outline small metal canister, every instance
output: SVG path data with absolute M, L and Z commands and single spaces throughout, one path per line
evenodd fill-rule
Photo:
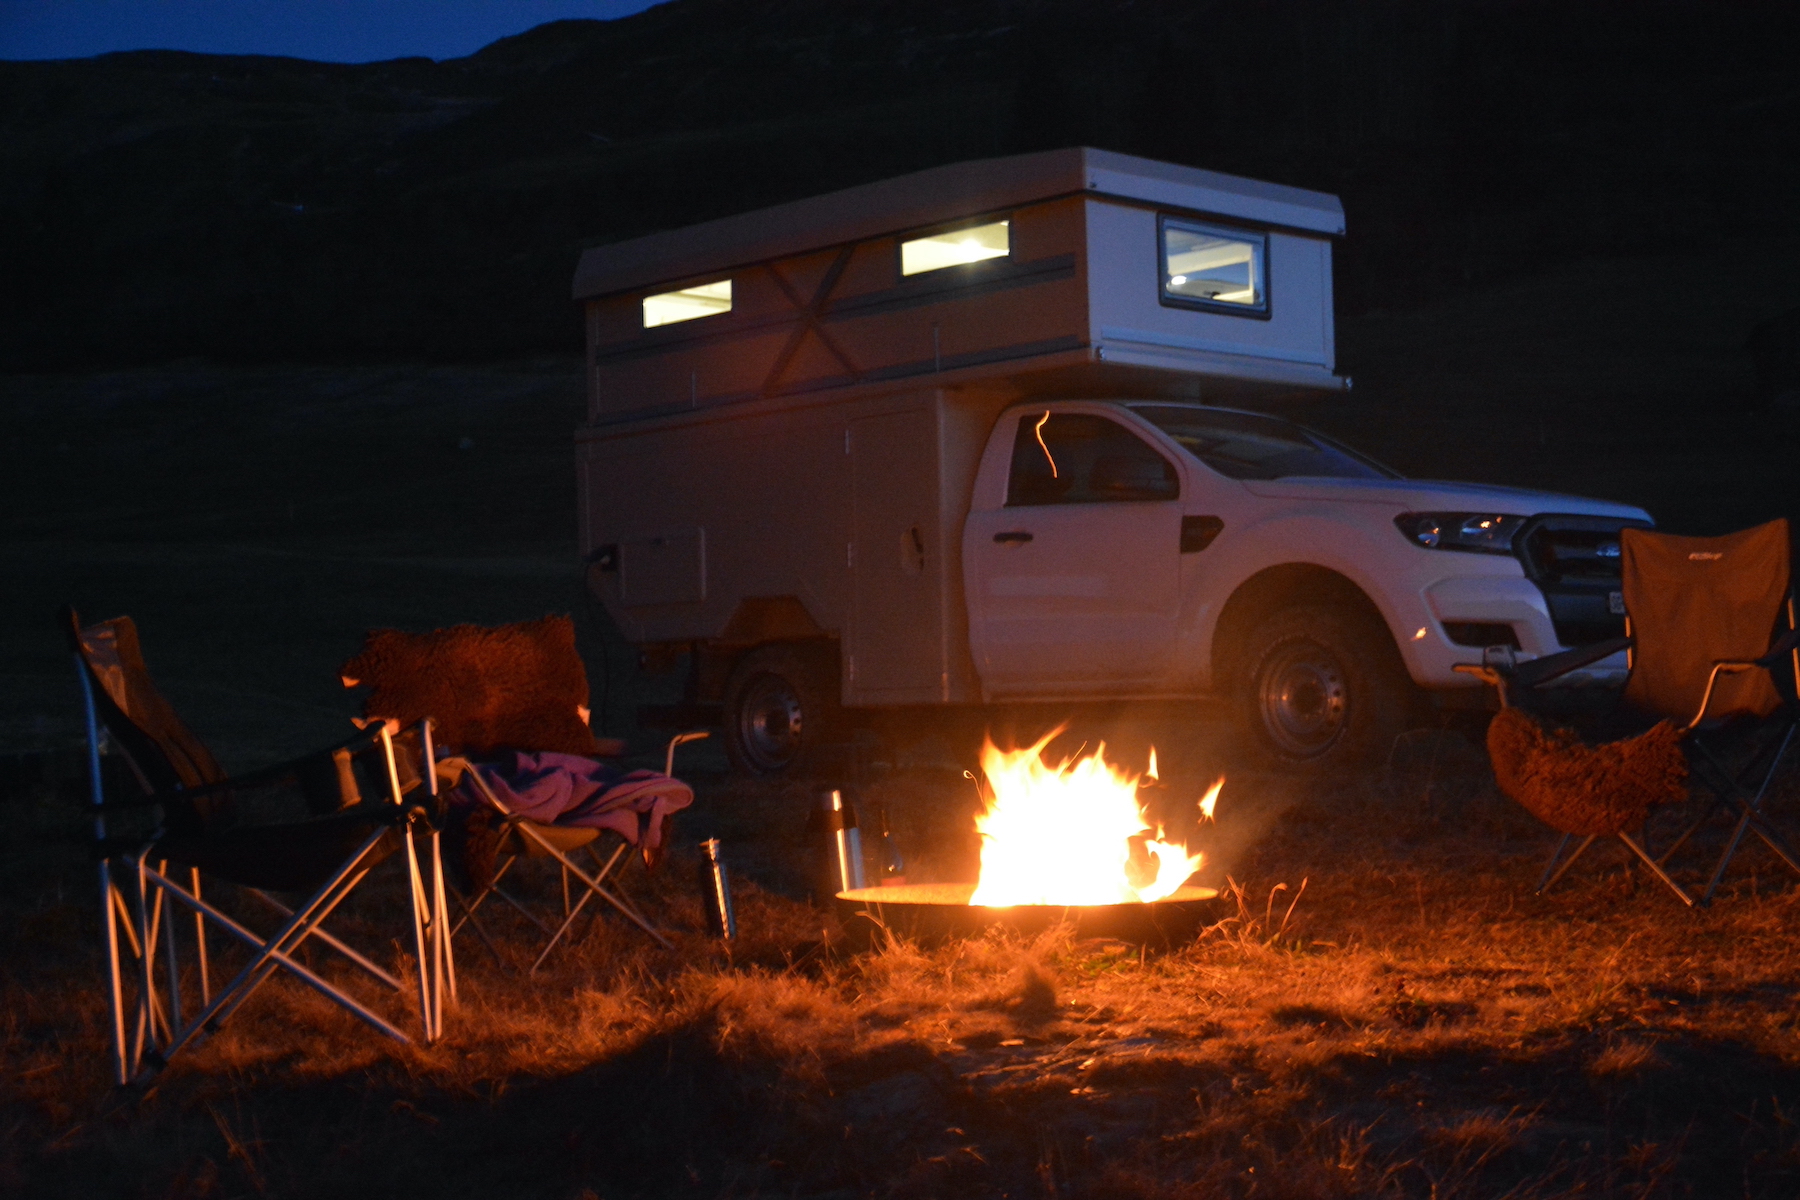
M 734 940 L 736 935 L 735 918 L 727 869 L 723 861 L 718 838 L 702 842 L 701 883 L 703 905 L 709 930 L 715 936 L 727 941 Z

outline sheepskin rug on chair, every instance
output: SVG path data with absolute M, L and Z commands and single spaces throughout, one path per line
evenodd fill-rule
M 362 649 L 339 669 L 346 687 L 365 686 L 364 718 L 392 718 L 406 724 L 431 716 L 436 743 L 466 755 L 479 756 L 510 750 L 565 753 L 592 757 L 600 748 L 582 715 L 588 699 L 588 683 L 569 616 L 547 616 L 538 620 L 494 627 L 465 624 L 422 634 L 380 628 L 367 634 Z
M 1687 797 L 1687 768 L 1680 744 L 1683 733 L 1666 719 L 1639 736 L 1597 746 L 1588 746 L 1568 729 L 1547 730 L 1529 714 L 1511 707 L 1502 709 L 1491 721 L 1486 737 L 1490 758 L 1500 790 L 1547 824 L 1567 834 L 1609 836 L 1642 824 L 1652 804 L 1683 802 Z

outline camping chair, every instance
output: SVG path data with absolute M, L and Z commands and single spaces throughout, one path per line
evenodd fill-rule
M 476 800 L 482 811 L 462 814 L 459 848 L 464 886 L 451 889 L 460 914 L 449 929 L 452 936 L 468 924 L 500 963 L 507 961 L 478 915 L 487 901 L 496 898 L 516 911 L 547 938 L 528 970 L 533 974 L 567 936 L 590 899 L 600 899 L 666 949 L 673 943 L 616 884 L 635 841 L 616 830 L 536 821 L 512 809 L 473 763 L 510 752 L 564 754 L 586 759 L 612 757 L 623 751 L 623 743 L 605 744 L 595 739 L 586 722 L 587 679 L 568 617 L 551 617 L 499 627 L 459 626 L 418 635 L 392 630 L 374 630 L 341 672 L 346 687 L 365 686 L 364 719 L 410 721 L 430 715 L 443 758 L 437 764 L 440 782 Z M 516 891 L 501 885 L 511 871 L 529 858 L 555 861 L 561 877 L 561 911 L 546 920 Z M 709 735 L 697 730 L 677 735 L 667 746 L 662 777 L 671 781 L 676 747 Z M 618 844 L 601 853 L 609 832 Z
M 1716 538 L 1689 538 L 1628 528 L 1621 533 L 1623 599 L 1627 617 L 1626 636 L 1515 665 L 1502 659 L 1458 668 L 1497 686 L 1504 710 L 1489 731 L 1489 748 L 1502 789 L 1566 832 L 1537 890 L 1547 891 L 1598 837 L 1612 832 L 1685 903 L 1695 903 L 1663 866 L 1716 811 L 1733 812 L 1736 824 L 1699 901 L 1710 902 L 1747 833 L 1753 833 L 1799 875 L 1800 859 L 1770 822 L 1764 807 L 1770 785 L 1793 742 L 1800 717 L 1792 689 L 1800 670 L 1800 633 L 1796 632 L 1788 523 L 1779 521 Z M 1626 649 L 1630 670 L 1622 701 L 1635 713 L 1661 720 L 1649 732 L 1608 747 L 1581 747 L 1568 736 L 1545 736 L 1511 707 L 1532 689 Z M 1707 810 L 1656 859 L 1625 831 L 1654 801 L 1686 798 L 1685 774 L 1690 771 L 1713 795 Z M 1576 835 L 1584 839 L 1566 859 L 1561 855 Z
M 674 945 L 625 894 L 609 883 L 614 871 L 621 866 L 634 843 L 615 830 L 536 821 L 510 808 L 476 766 L 457 756 L 439 760 L 440 779 L 452 787 L 467 786 L 491 811 L 500 823 L 495 841 L 496 863 L 490 875 L 476 885 L 469 897 L 457 896 L 464 915 L 450 927 L 452 935 L 469 922 L 497 959 L 501 957 L 491 938 L 475 916 L 487 898 L 498 897 L 548 937 L 527 973 L 534 973 L 569 932 L 590 898 L 600 898 L 667 950 Z M 518 897 L 500 886 L 502 878 L 523 858 L 550 858 L 557 862 L 561 876 L 561 922 L 553 928 Z M 666 747 L 663 782 L 673 781 L 673 759 L 678 745 L 709 736 L 704 730 L 677 734 Z M 599 850 L 605 834 L 612 832 L 616 843 L 603 859 Z M 578 850 L 586 855 L 591 865 L 586 867 L 576 857 Z M 571 880 L 580 884 L 580 895 L 572 897 Z M 654 778 L 637 781 L 656 786 Z M 644 855 L 647 865 L 651 856 L 647 846 Z
M 309 943 L 325 946 L 389 989 L 403 993 L 407 985 L 322 927 L 378 864 L 397 850 L 404 852 L 422 1033 L 428 1042 L 441 1034 L 443 990 L 456 994 L 437 837 L 424 800 L 436 791 L 431 773 L 418 769 L 431 753 L 428 724 L 399 736 L 385 723 L 310 756 L 229 778 L 155 687 L 142 656 L 134 623 L 126 616 L 83 628 L 73 608 L 63 614 L 84 698 L 94 855 L 98 860 L 112 1040 L 112 1075 L 120 1085 L 162 1066 L 218 1029 L 264 982 L 283 970 L 389 1038 L 409 1043 L 408 1035 L 300 959 Z M 214 883 L 229 884 L 277 916 L 278 927 L 265 936 L 219 905 Z M 249 948 L 249 961 L 223 986 L 213 986 L 215 959 L 208 940 L 221 937 Z M 298 795 L 309 817 L 254 824 L 254 810 Z M 177 934 L 179 908 L 193 917 L 191 970 L 184 974 Z M 123 761 L 136 785 L 131 796 L 110 784 L 103 755 Z M 133 812 L 151 823 L 134 837 L 108 830 Z M 127 1003 L 129 960 L 136 960 L 135 1002 Z M 274 893 L 300 893 L 305 898 L 290 907 Z

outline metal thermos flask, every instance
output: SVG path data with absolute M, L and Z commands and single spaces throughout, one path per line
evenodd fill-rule
M 834 838 L 840 892 L 864 888 L 864 873 L 860 834 L 854 808 L 845 799 L 841 791 L 833 790 L 828 794 L 830 825 Z
M 727 869 L 723 861 L 718 838 L 702 842 L 701 883 L 704 909 L 709 930 L 715 936 L 727 941 L 736 939 L 735 918 Z

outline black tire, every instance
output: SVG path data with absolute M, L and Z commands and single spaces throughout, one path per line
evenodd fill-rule
M 1321 606 L 1305 605 L 1279 610 L 1254 628 L 1236 659 L 1234 704 L 1246 748 L 1258 765 L 1313 775 L 1381 762 L 1408 724 L 1414 689 L 1385 626 L 1376 619 Z
M 769 776 L 802 771 L 819 747 L 835 738 L 842 720 L 835 657 L 829 647 L 810 643 L 772 643 L 748 652 L 737 662 L 727 682 L 723 699 L 724 738 L 728 755 L 737 771 L 756 776 Z

